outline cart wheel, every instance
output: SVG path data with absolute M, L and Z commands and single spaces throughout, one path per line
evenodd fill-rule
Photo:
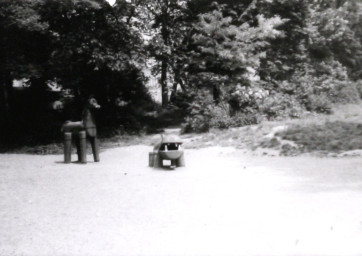
M 176 166 L 179 167 L 184 167 L 185 166 L 185 162 L 184 155 L 180 156 L 176 161 Z
M 153 162 L 153 166 L 154 168 L 158 168 L 162 167 L 162 160 L 158 154 L 155 154 L 154 157 Z

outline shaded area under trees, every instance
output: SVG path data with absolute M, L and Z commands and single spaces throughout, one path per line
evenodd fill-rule
M 111 135 L 127 130 L 154 130 L 163 125 L 173 123 L 172 118 L 181 120 L 185 117 L 184 131 L 206 131 L 212 127 L 225 128 L 256 123 L 263 119 L 296 118 L 306 111 L 329 112 L 331 104 L 338 102 L 355 102 L 359 100 L 362 89 L 362 2 L 357 0 L 316 1 L 292 0 L 220 0 L 212 2 L 204 0 L 141 0 L 135 1 L 117 0 L 115 5 L 111 6 L 104 0 L 42 0 L 38 1 L 24 0 L 0 1 L 0 128 L 2 144 L 13 145 L 19 144 L 46 143 L 60 138 L 59 128 L 62 121 L 79 119 L 84 99 L 92 93 L 102 106 L 97 117 L 101 132 Z M 162 98 L 162 106 L 158 106 L 152 99 L 146 86 L 147 78 L 143 72 L 150 68 L 152 76 L 158 77 Z M 26 88 L 17 88 L 13 86 L 14 79 L 26 79 Z

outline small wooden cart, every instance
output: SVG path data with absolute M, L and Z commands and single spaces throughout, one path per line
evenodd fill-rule
M 164 160 L 170 160 L 171 163 L 169 167 L 173 169 L 177 167 L 180 167 L 185 166 L 184 153 L 183 149 L 182 148 L 182 143 L 181 141 L 170 138 L 164 138 L 162 135 L 162 141 L 156 145 L 154 147 L 153 152 L 149 152 L 149 166 L 151 167 L 158 168 L 165 167 L 164 164 Z

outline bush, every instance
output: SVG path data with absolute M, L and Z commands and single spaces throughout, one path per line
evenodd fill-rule
M 182 126 L 182 132 L 185 133 L 195 132 L 199 133 L 208 132 L 210 128 L 210 119 L 207 118 L 201 115 L 196 115 L 192 117 L 187 117 L 184 124 Z
M 233 122 L 232 126 L 235 127 L 240 127 L 255 124 L 259 123 L 263 120 L 263 116 L 259 114 L 255 113 L 237 113 L 236 115 L 232 117 L 232 122 Z
M 280 93 L 275 93 L 270 95 L 262 101 L 259 107 L 261 114 L 265 115 L 268 120 L 272 120 L 280 118 L 285 118 L 287 117 L 296 118 L 300 116 L 304 110 L 304 109 L 294 96 L 292 95 Z
M 210 110 L 211 117 L 210 122 L 210 127 L 214 128 L 225 129 L 229 128 L 229 127 L 233 126 L 234 122 L 229 113 L 230 112 L 229 109 L 226 104 L 221 103 L 217 105 L 212 107 Z
M 290 80 L 278 81 L 259 81 L 246 84 L 230 84 L 221 88 L 222 92 L 219 105 L 216 105 L 210 94 L 205 91 L 194 99 L 189 116 L 185 124 L 185 131 L 207 131 L 211 128 L 226 128 L 254 124 L 259 123 L 262 119 L 275 120 L 289 118 L 299 118 L 306 111 L 329 114 L 332 112 L 332 103 L 355 103 L 359 101 L 362 94 L 362 80 L 354 83 L 349 79 L 347 69 L 340 63 L 332 59 L 327 59 L 324 61 L 316 63 L 312 62 L 299 67 L 294 73 Z
M 324 60 L 326 61 L 305 65 L 297 70 L 290 81 L 283 81 L 278 84 L 277 88 L 272 89 L 276 91 L 276 99 L 268 100 L 272 102 L 267 101 L 266 106 L 267 114 L 271 117 L 286 113 L 288 114 L 288 110 L 299 104 L 298 108 L 304 108 L 309 111 L 323 113 L 331 113 L 331 103 L 353 103 L 359 101 L 357 85 L 349 80 L 346 68 L 337 61 L 331 60 Z
M 361 80 L 356 80 L 358 81 L 354 82 L 357 92 L 358 90 L 358 94 L 360 98 L 361 100 L 362 98 L 362 79 L 359 79 Z
M 331 103 L 328 97 L 324 95 L 318 95 L 310 94 L 312 95 L 308 95 L 307 99 L 304 101 L 306 109 L 309 111 L 313 112 L 330 114 L 332 112 Z
M 360 97 L 359 92 L 357 88 L 357 84 L 349 81 L 336 81 L 332 86 L 332 87 L 329 93 L 329 97 L 331 102 L 334 103 L 344 103 L 342 104 L 351 103 L 355 103 L 359 101 Z
M 211 128 L 211 124 L 212 112 L 211 114 L 212 109 L 215 104 L 213 100 L 211 95 L 205 90 L 200 90 L 195 96 L 193 100 L 188 109 L 189 114 L 185 121 L 185 122 L 182 126 L 182 130 L 184 133 L 195 132 L 207 132 Z

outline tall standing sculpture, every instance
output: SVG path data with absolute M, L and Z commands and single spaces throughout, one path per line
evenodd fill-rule
M 71 154 L 72 136 L 74 135 L 79 137 L 76 140 L 78 159 L 81 163 L 86 163 L 86 139 L 89 139 L 92 147 L 92 151 L 95 162 L 99 162 L 99 147 L 98 143 L 96 126 L 94 114 L 94 110 L 101 108 L 94 97 L 89 97 L 85 106 L 82 113 L 82 120 L 75 122 L 68 121 L 63 124 L 61 130 L 64 134 L 64 163 L 71 163 Z

